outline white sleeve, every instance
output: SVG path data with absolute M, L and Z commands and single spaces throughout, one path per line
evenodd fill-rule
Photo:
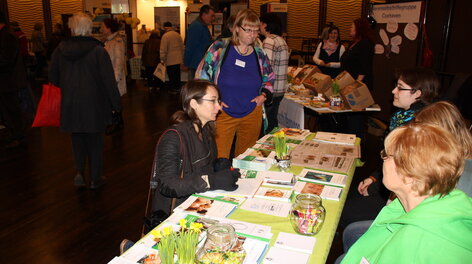
M 315 64 L 320 65 L 320 64 L 322 60 L 319 59 L 320 50 L 321 48 L 322 42 L 321 40 L 317 47 L 316 51 L 313 57 L 313 62 L 314 60 Z

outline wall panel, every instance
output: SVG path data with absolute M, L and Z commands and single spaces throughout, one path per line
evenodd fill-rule
M 289 38 L 288 39 L 288 44 L 291 49 L 301 50 L 302 37 L 307 38 L 313 38 L 317 37 L 317 33 L 319 10 L 319 0 L 288 0 L 287 29 Z M 260 5 L 267 3 L 274 2 L 278 3 L 279 1 L 250 0 L 249 7 L 259 14 L 260 9 Z
M 55 20 L 61 20 L 60 14 L 73 14 L 77 12 L 83 11 L 83 1 L 81 0 L 50 0 L 51 8 L 51 15 L 53 28 L 54 30 L 54 26 L 58 21 Z
M 360 17 L 361 16 L 362 0 L 328 0 L 327 3 L 327 10 L 326 21 L 327 23 L 332 22 L 339 27 L 340 31 L 340 36 L 342 40 L 350 40 L 351 38 L 349 33 L 352 21 Z
M 11 21 L 16 21 L 20 23 L 20 27 L 27 36 L 29 38 L 31 38 L 32 31 L 35 23 L 41 23 L 44 25 L 43 11 L 42 0 L 18 0 L 14 1 L 12 0 L 8 0 L 8 10 Z M 43 28 L 43 35 L 44 33 L 44 27 Z

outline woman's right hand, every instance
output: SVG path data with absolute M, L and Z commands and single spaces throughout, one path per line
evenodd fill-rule
M 320 66 L 325 66 L 325 62 L 322 60 L 320 60 L 319 65 Z
M 358 190 L 361 195 L 365 196 L 369 196 L 368 190 L 369 186 L 373 183 L 373 180 L 369 177 L 367 178 L 366 178 L 362 181 L 359 183 Z

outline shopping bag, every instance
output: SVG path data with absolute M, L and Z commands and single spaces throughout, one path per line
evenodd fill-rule
M 58 127 L 60 123 L 60 114 L 61 96 L 61 92 L 60 88 L 50 83 L 43 85 L 42 95 L 40 100 L 38 106 L 35 118 L 32 127 L 43 127 L 52 126 Z
M 156 68 L 154 72 L 154 75 L 162 81 L 165 82 L 166 78 L 166 67 L 163 63 L 159 63 Z

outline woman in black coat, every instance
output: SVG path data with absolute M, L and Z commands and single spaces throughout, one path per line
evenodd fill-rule
M 60 129 L 71 134 L 74 155 L 77 172 L 74 179 L 74 184 L 78 187 L 86 186 L 83 174 L 86 159 L 88 158 L 91 182 L 90 188 L 95 189 L 104 184 L 102 173 L 103 137 L 107 124 L 111 123 L 111 111 L 121 111 L 121 102 L 110 58 L 101 42 L 90 36 L 92 28 L 92 19 L 84 13 L 78 13 L 69 19 L 69 24 L 73 37 L 66 41 L 61 42 L 57 49 L 53 52 L 49 75 L 50 82 L 62 89 Z
M 177 111 L 172 117 L 173 125 L 163 133 L 157 145 L 153 167 L 153 179 L 157 185 L 157 189 L 153 198 L 152 212 L 160 211 L 160 215 L 167 215 L 172 212 L 173 207 L 177 206 L 194 193 L 204 192 L 209 189 L 220 189 L 230 191 L 237 189 L 236 182 L 240 176 L 239 169 L 231 169 L 231 163 L 226 159 L 216 159 L 217 153 L 214 135 L 214 121 L 221 108 L 221 102 L 219 98 L 219 93 L 215 85 L 208 81 L 200 80 L 194 80 L 187 83 L 181 90 L 181 99 L 183 111 Z
M 374 44 L 371 38 L 371 30 L 369 22 L 364 18 L 360 18 L 353 21 L 350 31 L 350 34 L 352 38 L 352 42 L 348 49 L 344 53 L 341 58 L 341 69 L 347 71 L 353 78 L 366 84 L 370 91 L 372 88 L 373 83 L 372 78 L 372 67 L 374 51 Z M 355 113 L 347 113 L 340 117 L 342 124 L 342 131 L 337 131 L 340 132 L 354 134 L 363 139 L 364 134 L 366 117 L 365 113 L 361 112 Z

